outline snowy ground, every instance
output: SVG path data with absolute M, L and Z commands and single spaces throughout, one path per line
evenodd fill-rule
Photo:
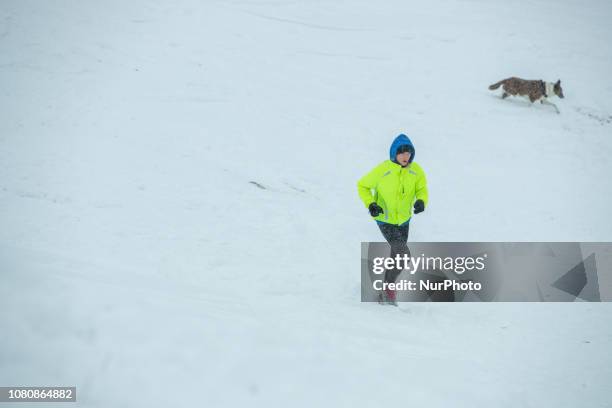
M 416 159 L 428 174 L 431 204 L 412 224 L 412 241 L 612 241 L 612 170 L 612 47 L 612 7 L 608 1 L 536 1 L 490 2 L 447 0 L 431 3 L 347 1 L 62 1 L 2 0 L 0 16 L 0 226 L 0 385 L 77 385 L 80 407 L 188 406 L 311 406 L 550 407 L 612 407 L 611 305 L 602 304 L 404 304 L 398 309 L 359 302 L 360 242 L 382 240 L 356 194 L 356 180 L 388 155 L 388 145 L 397 133 L 406 132 L 416 145 Z M 566 99 L 554 101 L 562 112 L 517 100 L 500 100 L 486 86 L 511 75 L 562 82 Z

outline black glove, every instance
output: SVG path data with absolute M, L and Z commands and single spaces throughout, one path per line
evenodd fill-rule
M 372 202 L 369 206 L 368 208 L 369 212 L 372 217 L 376 217 L 382 213 L 384 213 L 383 209 L 375 202 Z
M 423 212 L 425 209 L 425 205 L 423 201 L 419 199 L 414 204 L 414 213 L 417 214 Z

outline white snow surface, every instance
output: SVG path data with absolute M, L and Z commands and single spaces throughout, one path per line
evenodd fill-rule
M 77 386 L 78 407 L 362 406 L 455 407 L 612 407 L 611 304 L 402 304 L 398 309 L 360 302 L 360 242 L 383 240 L 356 193 L 356 180 L 388 156 L 389 143 L 404 131 L 416 145 L 416 159 L 428 176 L 431 204 L 411 222 L 411 241 L 612 241 L 612 82 L 612 4 L 608 1 L 508 1 L 446 0 L 431 2 L 314 1 L 1 0 L 0 11 L 0 385 Z M 510 76 L 562 82 L 566 99 L 551 99 L 562 111 L 517 99 L 502 100 L 487 85 Z

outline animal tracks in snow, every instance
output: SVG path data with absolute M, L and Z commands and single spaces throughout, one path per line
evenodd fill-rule
M 593 109 L 584 107 L 578 107 L 574 109 L 580 114 L 598 122 L 602 125 L 612 124 L 612 115 L 597 111 Z

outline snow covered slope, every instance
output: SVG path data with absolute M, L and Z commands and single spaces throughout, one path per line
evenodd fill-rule
M 359 242 L 383 239 L 356 195 L 356 179 L 388 156 L 388 144 L 398 132 L 406 132 L 416 145 L 416 159 L 428 174 L 431 204 L 412 224 L 412 241 L 612 241 L 612 161 L 612 47 L 612 7 L 608 1 L 532 1 L 498 2 L 443 0 L 433 3 L 350 1 L 59 1 L 3 0 L 0 9 L 0 226 L 0 385 L 77 385 L 80 407 L 139 406 L 390 406 L 610 407 L 612 329 L 609 304 L 404 304 L 398 309 L 359 303 Z M 562 81 L 566 99 L 554 101 L 561 110 L 499 98 L 486 86 L 508 76 Z

